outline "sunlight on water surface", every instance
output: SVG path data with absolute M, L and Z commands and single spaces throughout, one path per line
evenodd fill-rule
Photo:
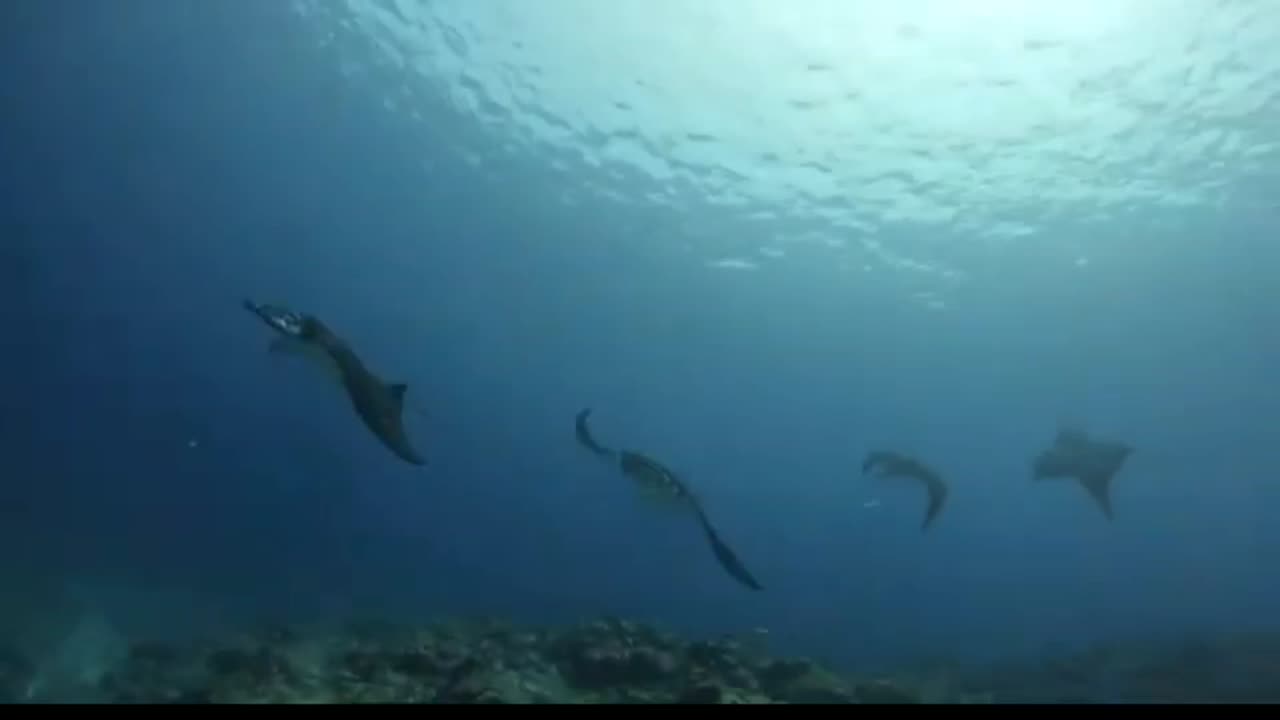
M 1266 120 L 1280 112 L 1280 4 L 1260 0 L 1078 0 L 1069 4 L 992 0 L 799 1 L 751 0 L 544 0 L 350 1 L 340 5 L 300 0 L 300 10 L 331 31 L 330 42 L 352 73 L 365 76 L 376 67 L 392 80 L 386 106 L 411 117 L 442 98 L 486 133 L 460 149 L 473 163 L 500 175 L 514 157 L 555 169 L 561 198 L 665 208 L 683 219 L 686 233 L 715 246 L 717 268 L 757 268 L 804 251 L 837 252 L 854 269 L 880 265 L 947 278 L 966 277 L 981 266 L 982 252 L 1039 240 L 1047 228 L 1072 227 L 1071 250 L 1054 256 L 1065 268 L 1085 272 L 1092 243 L 1152 236 L 1184 209 L 1249 210 L 1269 202 L 1255 189 L 1266 177 L 1274 181 L 1280 125 Z

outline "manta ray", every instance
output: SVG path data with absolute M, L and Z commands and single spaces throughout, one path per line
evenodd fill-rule
M 752 590 L 762 590 L 761 585 L 715 529 L 698 498 L 692 493 L 688 485 L 669 468 L 643 453 L 630 450 L 612 450 L 601 445 L 594 439 L 587 422 L 592 411 L 588 407 L 576 415 L 575 429 L 577 441 L 595 455 L 617 461 L 621 473 L 636 484 L 645 497 L 666 506 L 691 510 L 695 515 L 719 564 L 735 581 Z
M 1033 479 L 1074 479 L 1088 492 L 1108 520 L 1113 518 L 1110 488 L 1113 480 L 1134 449 L 1125 443 L 1096 439 L 1079 430 L 1071 429 L 1060 429 L 1055 437 L 1053 445 L 1036 456 L 1033 461 L 1032 474 Z
M 948 496 L 948 486 L 935 471 L 914 458 L 896 452 L 876 450 L 868 453 L 863 462 L 862 469 L 864 475 L 873 473 L 878 477 L 901 477 L 914 479 L 922 483 L 926 489 L 928 500 L 921 530 L 927 531 L 941 512 Z
M 343 386 L 355 410 L 367 428 L 396 456 L 408 463 L 421 466 L 427 463 L 409 441 L 402 420 L 407 383 L 386 383 L 367 368 L 350 345 L 314 316 L 295 312 L 276 306 L 245 300 L 243 306 L 278 333 L 269 347 L 272 352 L 301 355 L 325 367 Z

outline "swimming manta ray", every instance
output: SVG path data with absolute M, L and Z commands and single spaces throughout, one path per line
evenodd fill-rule
M 1108 520 L 1113 518 L 1110 489 L 1113 480 L 1134 449 L 1121 442 L 1098 440 L 1077 429 L 1062 428 L 1058 431 L 1053 445 L 1036 456 L 1033 461 L 1032 479 L 1075 479 L 1088 492 Z
M 575 425 L 576 437 L 579 443 L 598 456 L 617 460 L 620 471 L 637 485 L 646 498 L 681 508 L 691 509 L 695 515 L 719 564 L 733 578 L 747 588 L 760 591 L 762 587 L 713 526 L 701 503 L 685 483 L 674 472 L 657 461 L 639 452 L 627 450 L 616 451 L 605 447 L 596 442 L 590 431 L 587 421 L 591 413 L 591 409 L 584 409 L 577 414 Z
M 424 466 L 425 461 L 409 442 L 403 423 L 403 411 L 407 385 L 403 383 L 386 383 L 367 368 L 349 345 L 314 316 L 290 311 L 280 307 L 244 300 L 244 307 L 278 333 L 269 346 L 272 352 L 302 355 L 324 366 L 341 382 L 356 412 L 370 431 L 399 458 L 413 465 Z
M 922 531 L 928 530 L 941 512 L 948 496 L 948 488 L 946 484 L 934 470 L 913 458 L 891 451 L 872 451 L 865 457 L 862 467 L 863 475 L 874 473 L 878 477 L 903 477 L 917 480 L 923 484 L 926 490 L 928 499 L 925 515 L 921 527 Z

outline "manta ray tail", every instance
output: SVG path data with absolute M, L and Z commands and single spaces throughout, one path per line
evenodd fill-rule
M 732 549 L 721 538 L 700 505 L 695 504 L 695 511 L 714 554 L 718 562 L 725 571 L 738 582 L 749 589 L 758 591 L 763 589 L 761 585 L 745 566 Z
M 579 443 L 598 456 L 611 457 L 617 455 L 616 451 L 605 447 L 596 442 L 590 431 L 587 421 L 592 412 L 592 408 L 585 408 L 577 414 L 575 424 L 576 439 Z

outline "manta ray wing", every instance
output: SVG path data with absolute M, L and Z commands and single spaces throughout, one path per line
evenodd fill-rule
M 340 367 L 324 349 L 311 343 L 296 337 L 281 334 L 273 337 L 268 346 L 268 351 L 271 355 L 279 357 L 293 357 L 300 358 L 312 366 L 320 369 L 326 377 L 335 382 L 341 384 L 342 378 L 342 372 Z
M 928 503 L 921 530 L 928 530 L 941 512 L 945 505 L 948 493 L 947 487 L 942 481 L 935 478 L 930 478 L 925 480 L 928 497 Z
M 763 590 L 763 587 L 728 544 L 721 538 L 700 505 L 695 505 L 697 516 L 717 561 L 730 577 L 746 588 L 756 591 Z
M 1108 520 L 1114 519 L 1110 495 L 1110 485 L 1116 471 L 1111 471 L 1095 471 L 1083 473 L 1078 477 L 1079 483 L 1083 486 L 1099 507 Z

